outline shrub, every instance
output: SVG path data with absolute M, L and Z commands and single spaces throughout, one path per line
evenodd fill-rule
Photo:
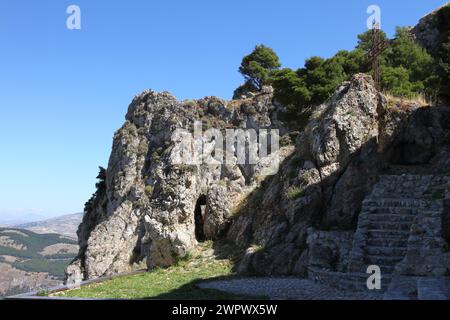
M 141 141 L 138 147 L 138 155 L 142 156 L 147 154 L 148 152 L 148 145 L 145 141 Z
M 293 200 L 297 199 L 301 197 L 304 191 L 304 189 L 300 187 L 291 187 L 287 192 L 287 197 L 288 199 Z
M 185 100 L 184 102 L 184 106 L 187 107 L 193 108 L 194 107 L 197 105 L 197 102 L 193 100 Z
M 151 196 L 152 195 L 154 190 L 154 186 L 150 185 L 147 185 L 144 190 L 146 195 L 149 196 Z

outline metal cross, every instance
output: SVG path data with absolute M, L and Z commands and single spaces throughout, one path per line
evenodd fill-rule
M 367 61 L 372 64 L 373 78 L 377 89 L 380 90 L 380 64 L 379 57 L 391 44 L 391 42 L 387 40 L 382 40 L 380 26 L 374 19 L 372 31 L 372 46 L 370 50 L 366 56 Z

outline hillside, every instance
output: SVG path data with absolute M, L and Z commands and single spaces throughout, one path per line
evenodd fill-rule
M 17 225 L 14 228 L 29 230 L 39 234 L 49 234 L 51 233 L 63 235 L 74 239 L 78 239 L 76 234 L 78 227 L 81 222 L 83 215 L 82 213 L 77 213 L 75 214 L 71 214 L 45 220 Z
M 54 286 L 62 283 L 65 268 L 76 254 L 78 247 L 77 242 L 62 235 L 50 234 L 39 234 L 26 230 L 11 228 L 0 228 L 0 296 L 7 295 Z

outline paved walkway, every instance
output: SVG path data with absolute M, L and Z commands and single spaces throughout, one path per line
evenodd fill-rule
M 198 285 L 200 288 L 209 289 L 214 289 L 235 294 L 265 296 L 275 300 L 280 299 L 303 300 L 383 300 L 383 293 L 370 291 L 352 292 L 354 291 L 344 291 L 329 287 L 325 285 L 307 279 L 291 278 L 243 278 L 241 279 L 236 279 L 215 281 L 205 282 Z

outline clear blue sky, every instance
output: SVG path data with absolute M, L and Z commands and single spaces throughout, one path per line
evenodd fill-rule
M 288 0 L 269 1 L 263 0 L 166 0 L 162 1 L 142 0 L 115 1 L 85 0 L 60 1 L 42 0 L 2 0 L 0 4 L 0 218 L 34 212 L 49 216 L 82 211 L 83 205 L 93 191 L 98 164 L 106 167 L 110 151 L 113 133 L 123 122 L 128 105 L 134 95 L 147 88 L 161 91 L 168 90 L 181 99 L 214 95 L 229 98 L 242 79 L 237 70 L 241 58 L 257 44 L 263 43 L 274 48 L 284 66 L 299 68 L 306 58 L 313 55 L 328 57 L 341 49 L 352 49 L 356 42 L 356 35 L 366 30 L 366 8 L 374 3 L 382 8 L 382 26 L 389 35 L 393 34 L 396 25 L 414 25 L 421 16 L 446 2 L 442 0 L 378 0 L 374 1 L 358 0 Z M 82 12 L 82 29 L 69 31 L 66 27 L 66 8 L 72 4 L 78 5 Z

